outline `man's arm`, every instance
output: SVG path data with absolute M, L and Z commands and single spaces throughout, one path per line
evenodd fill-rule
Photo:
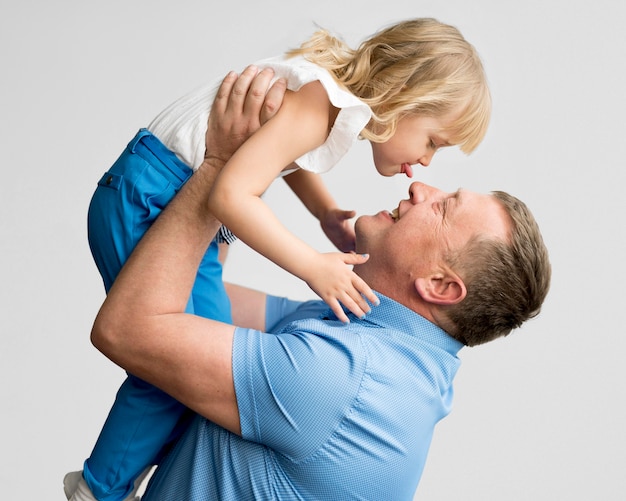
M 117 278 L 98 314 L 92 330 L 92 342 L 104 354 L 127 371 L 155 385 L 203 416 L 233 432 L 240 433 L 239 417 L 233 382 L 231 358 L 234 326 L 184 313 L 199 264 L 220 224 L 209 211 L 207 201 L 212 185 L 224 162 L 242 141 L 254 131 L 255 124 L 250 125 L 250 116 L 258 121 L 259 111 L 279 107 L 284 91 L 280 84 L 268 93 L 268 105 L 262 106 L 262 100 L 272 75 L 262 71 L 254 80 L 256 72 L 248 69 L 238 78 L 231 73 L 225 80 L 217 94 L 208 127 L 213 133 L 207 144 L 206 160 L 162 213 L 137 246 Z M 238 136 L 236 130 L 245 131 Z
M 224 284 L 231 303 L 231 313 L 233 324 L 242 327 L 263 331 L 266 329 L 266 312 L 267 294 L 256 290 L 226 282 Z

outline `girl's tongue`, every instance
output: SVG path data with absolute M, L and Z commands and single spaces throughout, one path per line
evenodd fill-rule
M 413 174 L 413 169 L 410 163 L 403 163 L 401 166 L 401 172 L 405 174 L 408 178 L 412 178 Z

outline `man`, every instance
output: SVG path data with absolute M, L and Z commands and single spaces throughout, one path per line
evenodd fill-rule
M 356 220 L 357 253 L 370 255 L 368 260 L 355 257 L 355 271 L 376 291 L 380 301 L 363 320 L 352 316 L 350 324 L 341 323 L 324 303 L 315 300 L 301 304 L 232 285 L 228 286 L 235 327 L 184 313 L 198 264 L 219 225 L 207 209 L 206 201 L 216 174 L 249 131 L 245 123 L 241 134 L 239 115 L 257 116 L 260 104 L 230 91 L 234 81 L 226 79 L 213 107 L 206 161 L 146 233 L 117 278 L 94 323 L 91 341 L 108 357 L 129 372 L 157 386 L 199 414 L 156 471 L 144 500 L 203 499 L 410 500 L 418 484 L 436 422 L 449 413 L 453 394 L 452 381 L 459 365 L 457 354 L 463 345 L 474 346 L 505 335 L 538 312 L 549 288 L 550 267 L 539 230 L 524 204 L 502 192 L 484 195 L 462 190 L 450 194 L 416 182 L 396 209 Z

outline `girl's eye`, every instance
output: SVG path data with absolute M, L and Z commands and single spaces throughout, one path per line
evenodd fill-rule
M 431 138 L 430 143 L 430 147 L 435 150 L 437 149 L 437 146 Z

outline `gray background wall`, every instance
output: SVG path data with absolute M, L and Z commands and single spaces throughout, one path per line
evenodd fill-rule
M 105 294 L 86 244 L 86 210 L 96 182 L 134 133 L 174 98 L 207 80 L 299 44 L 314 31 L 316 23 L 338 33 L 353 45 L 385 25 L 407 17 L 432 16 L 454 25 L 478 48 L 487 69 L 494 100 L 493 123 L 481 148 L 468 158 L 456 150 L 440 152 L 429 169 L 417 168 L 416 179 L 448 189 L 507 190 L 528 202 L 541 224 L 554 266 L 553 285 L 542 315 L 511 336 L 487 346 L 463 350 L 453 413 L 438 426 L 416 500 L 570 500 L 617 499 L 626 488 L 623 471 L 626 459 L 623 358 L 626 330 L 623 326 L 625 233 L 624 171 L 626 20 L 623 4 L 617 0 L 435 1 L 298 1 L 230 2 L 138 0 L 109 2 L 2 0 L 0 20 L 0 149 L 3 176 L 0 185 L 0 402 L 0 482 L 3 499 L 63 499 L 60 480 L 65 472 L 79 467 L 91 448 L 124 374 L 89 345 L 89 328 Z M 362 142 L 325 179 L 343 207 L 366 213 L 394 207 L 410 185 L 406 178 L 382 179 L 374 173 L 369 146 Z M 232 250 L 225 276 L 232 281 L 303 299 L 313 297 L 307 287 L 237 243 Z M 316 224 L 279 181 L 265 196 L 288 226 L 320 250 L 330 250 Z

